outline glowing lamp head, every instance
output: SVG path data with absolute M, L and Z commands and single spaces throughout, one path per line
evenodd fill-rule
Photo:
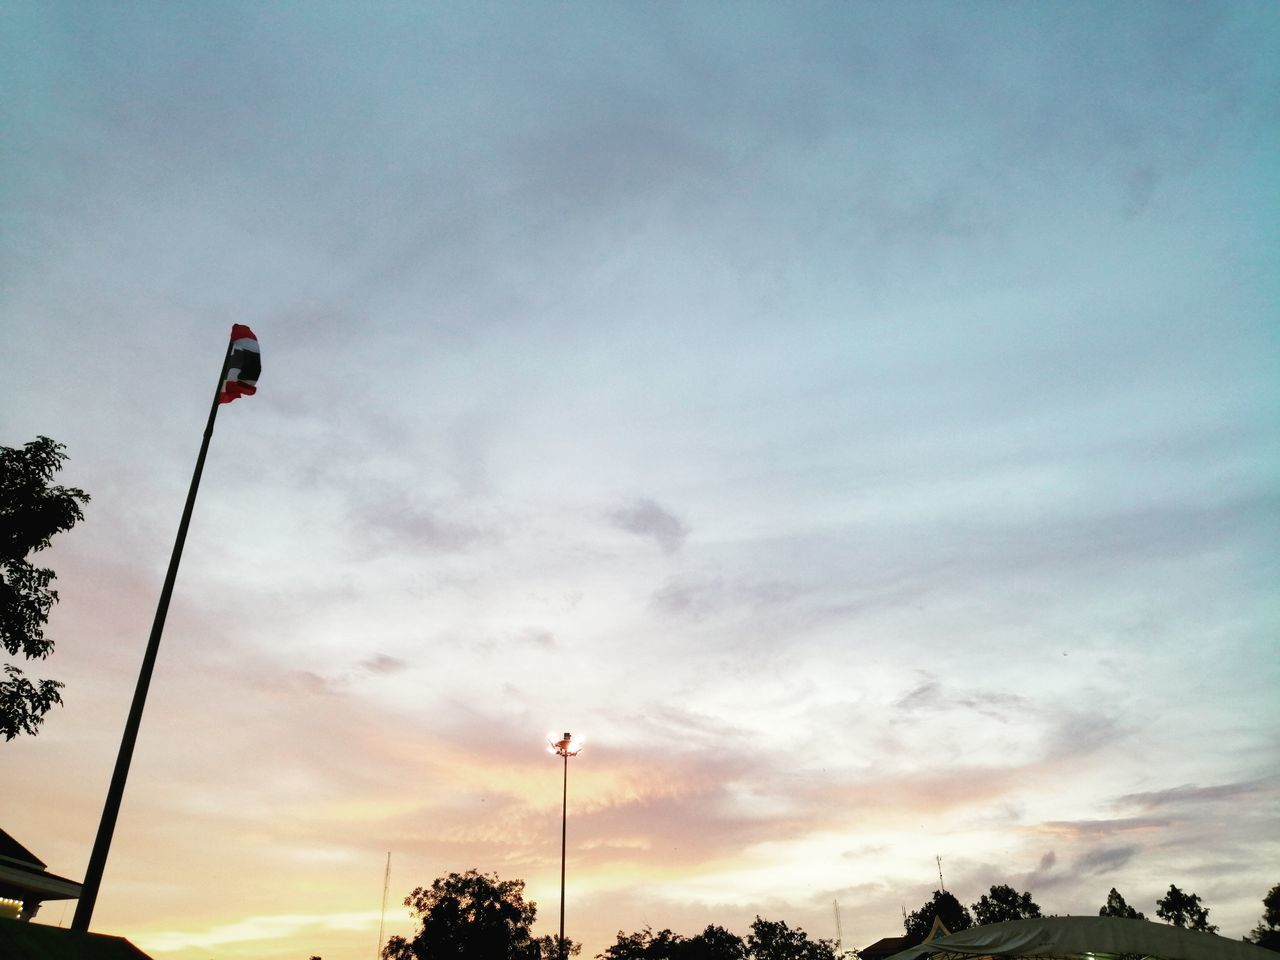
M 582 749 L 584 744 L 581 738 L 575 739 L 571 733 L 566 731 L 561 738 L 557 740 L 551 735 L 547 735 L 548 751 L 556 755 L 563 757 L 576 756 Z

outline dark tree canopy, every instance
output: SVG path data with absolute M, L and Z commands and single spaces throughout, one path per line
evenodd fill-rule
M 52 588 L 53 570 L 34 567 L 26 558 L 30 554 L 47 548 L 55 534 L 69 530 L 83 518 L 82 507 L 90 497 L 81 489 L 56 485 L 51 482 L 66 458 L 63 446 L 43 435 L 19 448 L 0 447 L 0 641 L 8 655 L 41 660 L 50 654 L 55 642 L 43 635 L 50 611 L 59 596 Z M 18 667 L 6 663 L 0 683 L 0 731 L 8 741 L 23 733 L 34 736 L 51 706 L 61 703 L 61 682 L 45 679 L 29 680 Z
M 988 894 L 984 894 L 972 907 L 973 915 L 976 924 L 983 925 L 1013 920 L 1041 917 L 1040 907 L 1033 901 L 1029 892 L 1019 893 L 1009 885 L 992 885 Z
M 1157 901 L 1157 916 L 1169 923 L 1177 927 L 1212 933 L 1217 931 L 1218 927 L 1207 922 L 1208 909 L 1202 906 L 1199 896 L 1193 893 L 1184 893 L 1172 884 L 1165 897 Z
M 669 929 L 664 929 L 655 933 L 649 926 L 643 930 L 630 935 L 618 930 L 616 942 L 599 955 L 603 960 L 675 960 L 680 957 L 687 942 L 686 938 L 674 933 Z
M 434 881 L 430 888 L 417 888 L 403 901 L 421 923 L 413 938 L 391 937 L 383 951 L 384 960 L 541 960 L 542 949 L 530 932 L 536 914 L 536 904 L 523 899 L 524 880 L 502 881 L 494 874 L 482 874 L 473 868 L 461 874 L 453 873 Z
M 746 945 L 742 938 L 717 925 L 708 925 L 701 933 L 685 941 L 679 954 L 679 960 L 744 960 L 748 957 Z
M 1262 922 L 1273 928 L 1280 928 L 1280 884 L 1273 886 L 1263 900 L 1264 910 Z
M 559 935 L 548 934 L 536 939 L 541 960 L 561 960 L 562 956 Z M 568 937 L 564 937 L 564 957 L 572 957 L 577 956 L 581 953 L 582 945 Z
M 1131 919 L 1145 919 L 1145 915 L 1126 903 L 1123 896 L 1113 887 L 1109 892 L 1106 903 L 1099 909 L 1099 916 L 1115 917 Z
M 909 945 L 914 945 L 924 942 L 932 927 L 935 918 L 939 918 L 944 926 L 953 933 L 970 928 L 973 924 L 973 919 L 968 910 L 950 892 L 943 890 L 935 890 L 930 900 L 922 905 L 920 909 L 909 914 L 904 921 L 905 934 Z
M 711 925 L 695 936 L 687 938 L 666 929 L 656 932 L 649 928 L 629 935 L 619 930 L 616 942 L 600 955 L 601 960 L 837 960 L 832 944 L 825 940 L 811 940 L 803 930 L 790 928 L 785 922 L 767 921 L 757 916 L 746 940 L 719 926 Z
M 1280 951 L 1280 884 L 1274 885 L 1263 899 L 1264 913 L 1258 924 L 1245 939 L 1259 946 L 1276 951 Z
M 805 932 L 799 928 L 791 929 L 784 921 L 770 922 L 757 916 L 747 938 L 748 956 L 753 960 L 836 960 L 833 944 L 826 940 L 811 940 Z

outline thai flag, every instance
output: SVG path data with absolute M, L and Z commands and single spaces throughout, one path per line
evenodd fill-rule
M 250 395 L 256 393 L 256 383 L 261 371 L 260 351 L 256 336 L 247 325 L 233 324 L 226 373 L 218 398 L 218 403 L 228 403 L 241 396 Z

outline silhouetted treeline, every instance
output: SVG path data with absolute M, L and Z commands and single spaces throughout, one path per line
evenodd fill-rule
M 556 960 L 579 955 L 582 946 L 567 938 L 563 944 L 554 936 L 535 937 L 531 930 L 537 914 L 536 904 L 523 898 L 524 880 L 505 881 L 474 869 L 436 879 L 429 888 L 417 887 L 404 901 L 420 924 L 412 937 L 392 937 L 382 952 L 384 960 Z M 692 936 L 648 928 L 631 934 L 619 930 L 616 941 L 597 956 L 597 960 L 845 960 L 858 954 L 831 940 L 811 938 L 804 930 L 757 916 L 745 938 L 715 924 Z M 948 890 L 935 890 L 930 899 L 905 917 L 902 948 L 924 941 L 938 920 L 952 934 L 974 926 L 1043 916 L 1031 893 L 998 883 L 967 908 Z M 1216 930 L 1198 896 L 1171 885 L 1165 896 L 1156 901 L 1156 916 L 1175 926 L 1212 933 Z M 1279 883 L 1263 898 L 1263 919 L 1245 940 L 1280 951 L 1280 887 Z M 1099 911 L 1100 916 L 1146 919 L 1113 887 Z

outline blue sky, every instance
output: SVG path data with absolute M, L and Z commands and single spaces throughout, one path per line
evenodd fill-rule
M 558 910 L 559 769 L 542 741 L 568 728 L 590 743 L 571 771 L 569 930 L 595 955 L 618 929 L 746 927 L 758 912 L 833 937 L 835 899 L 851 946 L 891 934 L 936 885 L 935 855 L 966 904 L 999 881 L 1029 889 L 1048 913 L 1094 913 L 1113 885 L 1148 915 L 1170 882 L 1201 894 L 1224 933 L 1239 937 L 1256 923 L 1280 853 L 1277 625 L 1280 141 L 1280 16 L 1272 4 L 214 4 L 10 3 L 0 64 L 0 291 L 4 313 L 2 444 L 49 434 L 68 446 L 66 480 L 92 492 L 87 521 L 48 554 L 62 592 L 46 674 L 66 680 L 66 701 L 37 739 L 4 745 L 3 826 L 65 875 L 82 874 L 230 323 L 253 326 L 265 356 L 259 395 L 222 409 L 96 919 L 163 959 L 356 955 L 373 947 L 386 851 L 393 851 L 392 901 L 439 875 L 472 866 L 527 880 L 547 931 Z

